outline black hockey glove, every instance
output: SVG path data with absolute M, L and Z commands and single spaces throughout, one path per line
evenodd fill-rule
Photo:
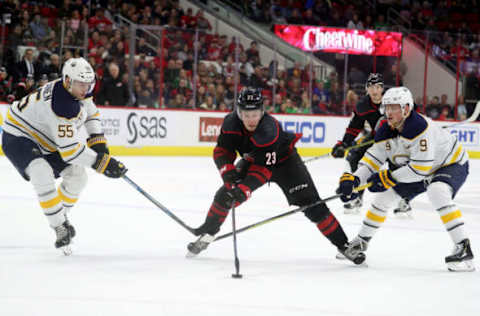
M 241 180 L 240 176 L 235 167 L 233 164 L 226 164 L 219 170 L 222 178 L 225 184 L 230 185 L 234 185 L 241 181 Z
M 123 176 L 127 171 L 126 167 L 120 162 L 115 159 L 108 154 L 103 153 L 99 153 L 95 162 L 92 166 L 92 168 L 108 177 L 113 178 L 119 178 Z
M 344 142 L 340 141 L 338 141 L 334 146 L 332 149 L 331 154 L 334 158 L 343 158 L 345 155 L 345 151 L 347 146 Z
M 393 177 L 390 171 L 391 170 L 386 169 L 372 175 L 367 179 L 367 181 L 372 183 L 372 184 L 368 189 L 369 191 L 374 192 L 382 192 L 387 190 L 392 187 L 394 187 L 397 183 L 397 182 Z
M 244 202 L 249 198 L 251 194 L 251 190 L 246 186 L 242 184 L 241 184 L 231 189 L 226 193 L 229 200 L 225 202 L 230 206 L 233 202 L 234 201 L 240 204 Z
M 354 193 L 353 190 L 356 187 L 360 184 L 360 179 L 352 174 L 348 173 L 344 173 L 341 177 L 340 179 L 340 183 L 338 188 L 336 191 L 337 194 L 342 194 L 341 199 L 344 203 L 354 199 L 358 196 L 358 193 Z
M 107 145 L 107 141 L 104 135 L 105 134 L 91 134 L 89 138 L 87 138 L 87 143 L 88 147 L 89 147 L 97 153 L 104 153 L 109 154 L 109 151 Z

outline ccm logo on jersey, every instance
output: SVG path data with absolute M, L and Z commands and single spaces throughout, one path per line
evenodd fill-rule
M 288 132 L 304 134 L 303 135 L 299 142 L 306 143 L 323 143 L 325 140 L 325 123 L 321 122 L 317 122 L 303 121 L 300 122 L 296 121 L 282 121 L 281 123 L 284 130 Z
M 294 187 L 289 189 L 289 193 L 291 194 L 298 191 L 302 190 L 308 187 L 308 184 L 302 184 L 298 185 Z
M 474 127 L 460 127 L 456 128 L 452 128 L 450 132 L 457 137 L 458 141 L 462 144 L 466 146 L 472 146 L 479 145 L 479 132 L 478 128 Z
M 131 144 L 135 143 L 139 138 L 165 138 L 167 135 L 167 121 L 165 117 L 147 116 L 139 116 L 135 113 L 131 112 L 128 116 L 127 121 L 128 132 L 130 137 L 127 141 Z

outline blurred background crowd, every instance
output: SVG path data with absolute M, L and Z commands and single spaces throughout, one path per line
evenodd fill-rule
M 70 0 L 56 1 L 29 1 L 5 0 L 0 3 L 2 22 L 2 42 L 0 72 L 0 100 L 9 103 L 26 95 L 47 82 L 61 77 L 61 64 L 70 57 L 85 56 L 97 73 L 97 84 L 93 95 L 98 105 L 216 110 L 232 110 L 236 93 L 243 85 L 263 88 L 267 110 L 274 113 L 289 113 L 349 115 L 358 99 L 365 93 L 363 88 L 368 72 L 359 66 L 366 61 L 360 57 L 352 58 L 347 71 L 347 86 L 342 86 L 344 70 L 330 72 L 327 77 L 319 79 L 311 64 L 296 62 L 286 67 L 275 61 L 267 62 L 260 57 L 258 44 L 254 39 L 247 45 L 240 44 L 236 38 L 215 31 L 212 22 L 206 18 L 202 9 L 183 8 L 177 0 L 95 1 Z M 449 100 L 447 94 L 418 96 L 417 103 L 426 105 L 420 109 L 434 119 L 464 119 L 468 114 L 465 99 L 480 100 L 480 21 L 477 1 L 414 1 L 404 0 L 366 1 L 290 0 L 223 0 L 224 5 L 243 14 L 255 22 L 269 27 L 274 24 L 295 24 L 381 30 L 408 31 L 409 35 L 428 40 L 428 48 L 432 55 L 454 71 L 459 68 L 465 75 L 468 89 L 455 100 Z M 383 73 L 387 87 L 402 83 L 402 78 L 409 69 L 396 59 L 386 60 L 376 60 L 377 72 Z M 128 75 L 131 46 L 131 24 L 163 27 L 162 43 L 153 46 L 145 32 L 135 32 L 135 50 L 133 76 Z M 398 15 L 401 24 L 390 25 L 387 18 L 393 9 Z M 330 59 L 317 56 L 334 65 L 339 60 L 332 53 Z

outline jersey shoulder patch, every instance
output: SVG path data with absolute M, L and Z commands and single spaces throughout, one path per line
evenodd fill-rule
M 411 140 L 415 138 L 424 132 L 428 127 L 428 123 L 426 119 L 415 111 L 412 111 L 410 115 L 405 120 L 404 126 L 400 135 L 405 138 Z
M 275 118 L 270 115 L 266 113 L 259 123 L 259 125 L 251 137 L 251 140 L 256 147 L 267 147 L 272 145 L 279 139 L 280 131 L 280 124 Z
M 375 134 L 374 139 L 375 143 L 389 139 L 393 138 L 397 136 L 398 136 L 398 131 L 394 129 L 391 128 L 385 120 L 380 125 L 375 132 Z
M 76 100 L 63 86 L 62 81 L 59 81 L 54 84 L 52 96 L 52 109 L 54 113 L 58 116 L 62 118 L 71 119 L 76 117 L 79 115 L 81 108 L 80 101 Z
M 361 98 L 358 102 L 355 107 L 356 113 L 361 116 L 365 115 L 369 113 L 373 113 L 378 111 L 378 106 L 373 103 L 368 95 L 366 95 Z

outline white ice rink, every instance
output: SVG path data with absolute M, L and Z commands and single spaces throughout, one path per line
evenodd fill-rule
M 50 229 L 34 195 L 31 185 L 22 179 L 4 157 L 0 157 L 0 316 L 28 315 L 69 316 L 120 315 L 219 315 L 223 316 L 248 315 L 382 316 L 389 315 L 455 316 L 480 315 L 480 160 L 471 160 L 471 175 L 455 200 L 462 210 L 477 261 L 477 273 L 451 273 L 446 270 L 443 257 L 451 252 L 452 245 L 440 219 L 423 195 L 413 202 L 414 220 L 398 219 L 391 216 L 372 241 L 367 256 L 368 268 L 335 259 L 336 250 L 302 214 L 296 214 L 238 235 L 242 280 L 229 277 L 234 272 L 232 240 L 226 239 L 215 243 L 195 259 L 185 259 L 186 244 L 196 238 L 172 220 L 123 180 L 112 180 L 89 171 L 89 184 L 71 215 L 71 220 L 77 231 L 72 256 L 66 257 L 54 248 L 54 232 Z M 214 194 L 221 181 L 211 158 L 141 158 L 123 157 L 122 161 L 128 166 L 130 177 L 188 224 L 195 227 L 203 221 Z M 280 190 L 273 184 L 262 187 L 245 205 L 237 209 L 237 224 L 243 226 L 290 209 Z M 326 197 L 333 194 L 342 168 L 342 161 L 325 158 L 308 164 L 321 196 Z M 332 201 L 329 205 L 351 239 L 358 231 L 363 215 L 344 215 L 339 201 Z M 228 217 L 221 232 L 231 231 L 231 222 Z M 367 193 L 365 210 L 372 195 Z

